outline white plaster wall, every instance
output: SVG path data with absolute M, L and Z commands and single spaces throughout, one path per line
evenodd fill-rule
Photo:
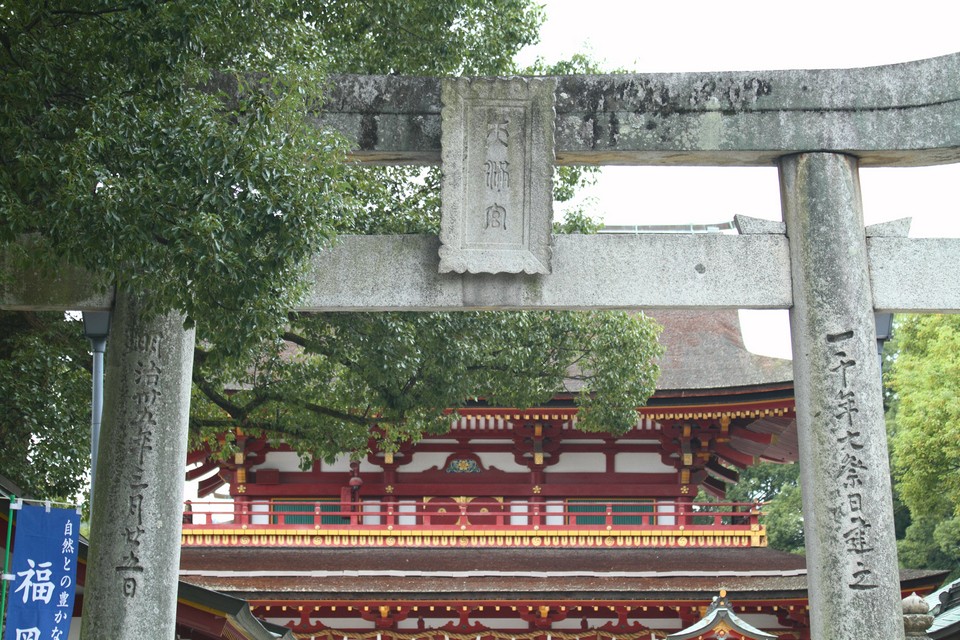
M 666 618 L 662 619 L 654 618 L 645 619 L 641 620 L 642 624 L 651 628 L 670 630 L 681 630 L 682 627 L 680 621 L 674 618 Z M 612 614 L 606 618 L 588 618 L 588 625 L 591 629 L 595 629 L 605 624 L 616 620 L 616 615 Z
M 477 454 L 481 460 L 483 466 L 488 469 L 494 467 L 498 470 L 506 472 L 517 473 L 529 473 L 529 468 L 524 465 L 517 464 L 512 453 L 508 452 L 485 452 Z
M 270 516 L 263 512 L 269 512 L 270 508 L 269 502 L 265 501 L 250 502 L 250 509 L 251 515 L 250 520 L 251 524 L 258 525 L 265 525 L 270 523 Z M 254 515 L 258 513 L 264 513 L 263 515 Z
M 293 472 L 300 471 L 299 460 L 298 454 L 294 452 L 287 452 L 271 451 L 266 454 L 264 462 L 260 465 L 251 468 L 254 470 L 263 469 L 277 469 L 282 472 Z
M 321 461 L 320 466 L 321 471 L 326 472 L 339 472 L 350 473 L 350 454 L 342 454 L 336 458 L 334 462 L 330 464 Z M 365 458 L 360 461 L 360 472 L 377 472 L 381 471 L 381 467 L 372 464 Z
M 409 500 L 400 500 L 398 502 L 396 511 L 400 514 L 414 514 L 416 511 L 416 505 L 415 501 Z M 397 518 L 398 525 L 415 525 L 417 524 L 415 515 L 399 515 Z
M 510 520 L 511 525 L 529 525 L 528 508 L 528 502 L 524 501 L 510 501 L 510 513 L 520 513 L 524 515 L 511 515 Z
M 425 627 L 428 629 L 437 629 L 449 623 L 454 623 L 458 622 L 459 618 L 455 616 L 449 617 L 436 617 L 424 618 Z M 416 619 L 409 619 L 401 622 L 397 625 L 401 628 L 410 628 L 412 627 L 403 627 L 404 623 L 408 621 L 413 624 L 412 628 L 416 628 Z M 420 612 L 422 614 L 422 608 Z
M 415 452 L 410 463 L 400 467 L 400 471 L 404 473 L 412 473 L 421 472 L 436 467 L 442 470 L 444 464 L 449 456 L 449 453 L 439 452 Z
M 669 473 L 677 471 L 674 467 L 666 465 L 662 462 L 659 453 L 649 452 L 621 452 L 614 455 L 614 471 L 620 473 Z
M 758 613 L 754 614 L 747 612 L 742 612 L 736 611 L 736 614 L 742 619 L 753 626 L 762 630 L 771 629 L 781 629 L 782 626 L 775 615 Z
M 337 629 L 350 628 L 371 629 L 375 629 L 375 622 L 369 621 L 358 618 L 344 618 L 322 617 L 320 618 L 311 618 L 314 620 L 319 620 L 323 625 Z M 275 622 L 271 618 L 270 622 Z
M 192 522 L 197 525 L 214 523 L 219 524 L 232 522 L 234 519 L 234 512 L 235 506 L 233 500 L 219 500 L 208 498 L 192 506 Z
M 558 462 L 547 468 L 547 473 L 568 473 L 603 472 L 606 468 L 606 459 L 605 454 L 598 452 L 567 452 L 561 454 Z
M 379 500 L 366 499 L 361 501 L 363 502 L 362 509 L 362 513 L 373 513 L 376 515 L 364 515 L 362 519 L 362 524 L 367 525 L 381 525 L 381 516 L 383 508 Z
M 281 626 L 286 626 L 291 623 L 299 623 L 300 618 L 298 616 L 294 618 L 289 616 L 284 613 L 284 617 L 265 617 L 264 619 L 269 622 Z M 279 611 L 280 607 L 273 607 L 270 613 L 273 613 L 274 610 Z
M 563 514 L 564 508 L 564 504 L 562 500 L 550 500 L 546 501 L 544 510 L 546 514 L 557 513 Z M 545 525 L 564 525 L 564 515 L 546 515 L 545 520 Z
M 658 515 L 657 520 L 657 524 L 665 526 L 672 526 L 676 524 L 676 517 L 672 515 Z M 662 504 L 658 503 L 655 509 L 658 514 L 669 513 L 675 513 L 676 509 L 676 504 Z
M 581 619 L 578 617 L 569 617 L 569 618 L 551 623 L 554 630 L 581 630 Z
M 525 624 L 515 619 L 505 618 L 484 617 L 485 612 L 493 607 L 485 607 L 484 612 L 479 612 L 475 611 L 469 618 L 470 622 L 474 622 L 479 621 L 485 626 L 491 629 L 515 629 L 520 624 Z M 480 636 L 485 635 L 481 633 Z

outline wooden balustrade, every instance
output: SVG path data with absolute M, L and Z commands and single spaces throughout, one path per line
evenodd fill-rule
M 384 530 L 481 530 L 510 532 L 565 530 L 629 530 L 695 531 L 705 529 L 738 532 L 756 530 L 760 523 L 761 504 L 737 502 L 699 503 L 660 501 L 601 501 L 571 500 L 564 502 L 499 501 L 475 498 L 437 501 L 375 500 L 357 502 L 294 500 L 219 502 L 189 502 L 184 512 L 183 532 L 221 528 L 233 529 L 240 525 L 258 529 L 293 530 L 349 530 L 357 532 Z

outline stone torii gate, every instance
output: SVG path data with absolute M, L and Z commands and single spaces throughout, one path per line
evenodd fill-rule
M 335 77 L 322 112 L 310 114 L 316 125 L 338 130 L 356 143 L 355 162 L 444 165 L 442 238 L 417 236 L 350 237 L 312 259 L 309 291 L 299 311 L 665 308 L 790 308 L 813 639 L 904 638 L 879 371 L 875 353 L 874 312 L 960 311 L 960 239 L 909 239 L 897 224 L 864 230 L 858 179 L 859 166 L 916 166 L 960 162 L 960 53 L 929 60 L 868 69 L 582 76 L 507 81 L 390 77 Z M 138 316 L 136 299 L 84 291 L 79 279 L 65 271 L 56 281 L 22 273 L 0 298 L 4 308 L 115 310 L 87 584 L 84 607 L 84 637 L 173 637 L 183 477 L 193 338 L 175 313 L 147 323 Z M 741 220 L 740 235 L 549 236 L 549 182 L 554 155 L 557 164 L 779 166 L 784 223 Z

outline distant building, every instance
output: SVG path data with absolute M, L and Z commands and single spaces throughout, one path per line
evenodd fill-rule
M 273 447 L 255 434 L 237 434 L 241 451 L 230 464 L 207 459 L 202 452 L 192 453 L 190 478 L 200 479 L 201 500 L 226 485 L 232 504 L 227 511 L 195 501 L 183 533 L 182 580 L 247 600 L 254 615 L 290 628 L 296 637 L 329 640 L 510 640 L 514 639 L 579 640 L 662 638 L 691 628 L 719 612 L 714 599 L 723 591 L 722 610 L 759 636 L 809 640 L 805 558 L 768 549 L 759 504 L 695 503 L 699 487 L 720 500 L 742 470 L 760 460 L 796 462 L 797 442 L 790 362 L 751 354 L 744 348 L 736 312 L 658 311 L 652 315 L 665 326 L 659 387 L 630 432 L 621 437 L 576 431 L 575 389 L 538 408 L 523 410 L 477 405 L 460 408 L 448 434 L 428 437 L 393 454 L 373 450 L 362 463 L 352 465 L 347 458 L 301 471 L 294 451 Z M 944 572 L 902 571 L 903 593 L 933 591 Z

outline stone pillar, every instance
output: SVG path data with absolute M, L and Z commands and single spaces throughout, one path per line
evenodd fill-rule
M 181 315 L 172 313 L 147 321 L 140 316 L 138 299 L 118 293 L 107 360 L 105 400 L 90 549 L 87 567 L 81 637 L 85 639 L 140 640 L 147 638 L 174 638 L 175 628 L 183 494 L 194 340 L 194 331 L 185 331 Z
M 856 158 L 836 153 L 807 153 L 781 158 L 780 173 L 783 211 L 789 237 L 793 296 L 791 325 L 812 636 L 818 640 L 900 639 L 904 638 L 886 436 L 870 283 Z

